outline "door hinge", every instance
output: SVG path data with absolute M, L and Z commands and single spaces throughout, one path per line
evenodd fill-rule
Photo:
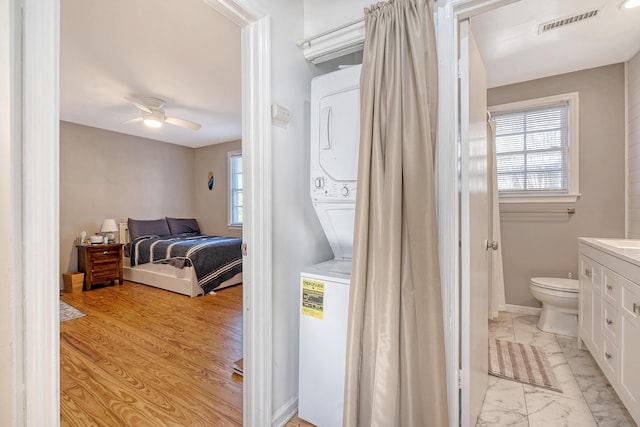
M 461 369 L 458 371 L 457 386 L 460 391 L 462 388 L 462 379 L 463 371 Z
M 244 242 L 241 246 L 242 256 L 247 256 L 247 244 L 245 243 Z
M 457 78 L 460 79 L 461 79 L 461 65 L 462 63 L 461 58 L 458 58 L 457 63 Z

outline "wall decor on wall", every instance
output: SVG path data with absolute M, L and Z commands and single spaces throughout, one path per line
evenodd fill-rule
M 209 190 L 212 190 L 214 183 L 214 176 L 212 171 L 211 170 L 208 174 L 207 183 L 208 181 L 208 186 Z

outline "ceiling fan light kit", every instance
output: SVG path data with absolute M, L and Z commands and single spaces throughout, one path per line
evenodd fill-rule
M 621 9 L 630 9 L 635 8 L 640 6 L 640 0 L 626 0 L 622 2 L 620 6 Z
M 162 126 L 162 122 L 157 120 L 158 119 L 150 118 L 146 118 L 142 120 L 144 121 L 143 122 L 146 126 L 154 128 L 158 128 Z
M 163 111 L 158 110 L 152 110 L 150 114 L 144 111 L 142 112 L 143 116 L 143 122 L 146 126 L 150 127 L 155 128 L 161 127 L 165 119 Z
M 202 125 L 188 120 L 171 117 L 166 117 L 164 109 L 166 103 L 164 100 L 153 97 L 144 97 L 140 99 L 127 97 L 123 98 L 138 108 L 142 112 L 142 117 L 138 117 L 124 122 L 127 123 L 142 121 L 147 127 L 159 128 L 166 122 L 179 127 L 187 128 L 198 131 Z

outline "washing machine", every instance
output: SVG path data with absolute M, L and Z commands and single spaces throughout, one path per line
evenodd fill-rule
M 351 260 L 338 260 L 334 259 L 308 268 L 301 275 L 300 283 L 301 289 L 299 392 L 298 411 L 299 417 L 320 427 L 333 427 L 342 426 L 346 347 L 351 264 Z

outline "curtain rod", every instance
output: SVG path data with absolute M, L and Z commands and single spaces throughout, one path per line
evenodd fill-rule
M 511 213 L 554 213 L 575 214 L 575 208 L 569 208 L 565 209 L 550 209 L 544 210 L 546 209 L 528 210 L 519 210 L 501 211 L 501 213 L 506 213 L 504 214 Z
M 312 41 L 320 38 L 330 34 L 344 29 L 349 27 L 363 22 L 364 20 L 362 17 L 353 21 L 344 24 L 326 31 L 320 33 L 316 35 L 303 40 L 297 43 L 297 47 L 301 48 L 305 48 L 310 46 Z

